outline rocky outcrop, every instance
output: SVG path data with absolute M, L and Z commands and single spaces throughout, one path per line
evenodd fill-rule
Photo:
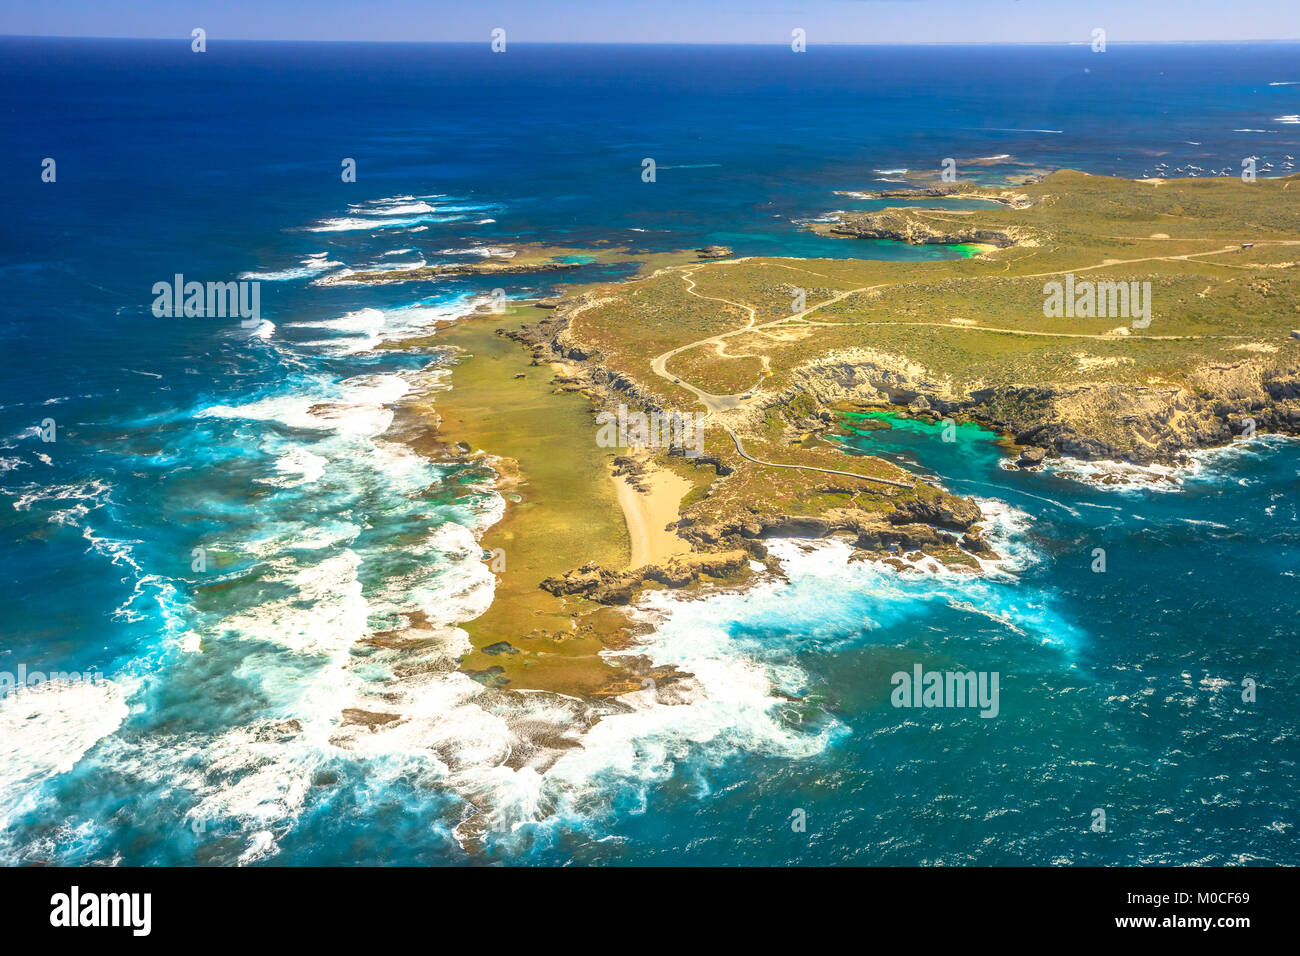
M 734 253 L 730 247 L 723 245 L 710 245 L 695 250 L 699 258 L 703 260 L 730 258 Z
M 1021 452 L 1015 464 L 1021 468 L 1030 468 L 1040 466 L 1044 461 L 1046 457 L 1046 450 L 1038 447 L 1026 447 Z
M 1248 360 L 1240 363 L 1207 366 L 1191 373 L 1187 386 L 1102 383 L 1001 388 L 976 392 L 962 412 L 1013 435 L 1016 443 L 1041 447 L 1050 455 L 1126 461 L 1137 464 L 1172 463 L 1185 451 L 1222 445 L 1248 430 L 1300 434 L 1300 369 L 1275 369 Z
M 717 457 L 700 454 L 687 459 L 695 466 L 710 466 L 714 468 L 717 475 L 723 477 L 732 474 L 734 469 Z M 687 449 L 680 446 L 671 446 L 666 453 L 671 456 L 685 457 Z
M 894 500 L 895 511 L 888 513 L 888 520 L 894 524 L 919 522 L 947 529 L 966 530 L 981 519 L 980 509 L 972 500 L 951 495 L 941 494 L 932 497 Z
M 613 408 L 621 402 L 653 414 L 669 415 L 672 410 L 663 407 L 658 396 L 621 372 L 612 371 L 593 359 L 584 346 L 574 341 L 568 329 L 569 316 L 602 301 L 591 292 L 572 299 L 565 299 L 551 317 L 506 333 L 508 337 L 529 347 L 534 355 L 534 364 L 553 364 L 563 369 L 554 376 L 558 387 L 566 391 L 578 391 L 587 395 L 598 408 Z M 721 460 L 709 455 L 690 458 L 694 465 L 713 465 L 720 476 L 731 471 Z M 668 454 L 679 455 L 685 453 L 681 447 L 668 448 Z
M 1028 195 L 1005 190 L 980 189 L 966 184 L 947 184 L 943 185 L 916 188 L 880 190 L 869 194 L 864 194 L 864 198 L 891 199 L 895 198 L 913 200 L 920 198 L 951 198 L 955 197 L 979 199 L 1018 209 L 1026 208 L 1034 203 Z
M 401 714 L 368 711 L 357 708 L 344 708 L 341 713 L 343 725 L 351 724 L 363 726 L 371 730 L 401 719 Z
M 388 284 L 435 279 L 466 275 L 494 275 L 527 274 L 565 270 L 578 268 L 584 263 L 559 261 L 537 262 L 515 262 L 509 259 L 488 258 L 475 262 L 433 264 L 411 269 L 372 270 L 333 274 L 314 280 L 313 284 L 322 286 L 356 284 Z
M 856 508 L 832 509 L 817 515 L 764 515 L 752 510 L 713 524 L 684 517 L 677 525 L 678 534 L 700 548 L 724 546 L 747 540 L 755 541 L 768 538 L 823 538 L 835 535 L 851 536 L 856 547 L 876 557 L 902 552 L 940 552 L 961 544 L 965 536 L 978 543 L 971 551 L 990 552 L 979 531 L 980 510 L 974 502 L 936 491 L 931 497 L 895 501 L 895 511 L 872 511 Z M 966 532 L 964 537 L 950 532 Z
M 924 367 L 902 356 L 873 349 L 855 348 L 830 353 L 791 370 L 789 387 L 759 403 L 731 412 L 731 424 L 738 430 L 760 427 L 769 411 L 778 408 L 796 431 L 824 430 L 834 423 L 835 418 L 828 408 L 839 405 L 887 405 L 924 407 L 939 410 L 969 402 L 969 395 L 948 377 L 936 376 Z M 801 396 L 809 400 L 814 410 L 809 414 L 793 411 L 808 405 L 809 401 L 799 402 Z
M 751 554 L 741 548 L 709 554 L 691 554 L 672 559 L 661 565 L 652 565 L 632 570 L 616 571 L 591 563 L 557 577 L 546 578 L 540 585 L 556 596 L 579 595 L 601 604 L 620 605 L 629 603 L 641 588 L 652 582 L 672 588 L 680 588 L 699 580 L 701 576 L 724 578 L 737 573 L 747 566 Z
M 886 239 L 916 244 L 941 244 L 986 243 L 1001 247 L 1013 245 L 1028 235 L 1022 230 L 1014 227 L 998 228 L 983 228 L 961 222 L 917 216 L 914 211 L 890 209 L 873 212 L 848 212 L 839 214 L 835 221 L 824 225 L 818 230 L 833 236 L 855 238 Z
M 971 527 L 964 533 L 959 542 L 962 548 L 981 557 L 996 557 L 996 553 L 987 540 L 982 529 L 978 527 Z

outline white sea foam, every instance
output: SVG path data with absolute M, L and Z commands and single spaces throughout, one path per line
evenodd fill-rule
M 632 612 L 652 628 L 635 647 L 606 653 L 612 658 L 645 658 L 651 666 L 688 675 L 621 696 L 615 704 L 594 704 L 545 692 L 493 691 L 455 669 L 470 644 L 457 624 L 481 613 L 490 603 L 494 579 L 482 561 L 476 534 L 500 517 L 504 502 L 493 494 L 479 516 L 435 526 L 425 541 L 412 544 L 413 571 L 389 576 L 368 592 L 359 580 L 365 557 L 350 546 L 319 560 L 278 555 L 272 541 L 264 540 L 272 598 L 224 619 L 207 643 L 248 643 L 234 676 L 255 686 L 285 726 L 264 719 L 211 737 L 157 735 L 129 743 L 110 737 L 104 759 L 162 790 L 182 789 L 193 796 L 187 819 L 193 826 L 236 827 L 244 840 L 238 862 L 252 863 L 275 855 L 280 834 L 307 810 L 317 773 L 342 758 L 360 762 L 366 791 L 390 794 L 426 791 L 457 793 L 475 813 L 455 833 L 472 848 L 477 835 L 499 840 L 519 839 L 537 828 L 592 826 L 611 810 L 607 794 L 616 791 L 646 802 L 650 788 L 685 760 L 759 752 L 796 760 L 821 752 L 845 728 L 829 717 L 810 723 L 796 714 L 789 697 L 806 692 L 809 680 L 784 640 L 735 637 L 735 621 L 784 621 L 797 641 L 812 627 L 820 640 L 861 634 L 864 609 L 843 598 L 871 592 L 887 605 L 917 603 L 922 592 L 1036 639 L 1057 628 L 1047 609 L 1012 609 L 994 599 L 994 584 L 975 575 L 939 572 L 922 591 L 893 569 L 850 560 L 845 542 L 770 542 L 789 580 L 767 575 L 747 590 L 716 589 L 704 600 L 664 591 L 646 593 Z M 400 678 L 394 665 L 410 659 L 385 651 L 359 661 L 350 652 L 374 627 L 375 616 L 422 611 L 423 666 Z M 388 463 L 378 471 L 401 488 L 416 488 L 429 479 L 428 466 L 404 446 L 373 443 Z M 1023 528 L 1028 517 L 997 502 L 984 502 L 986 529 L 1000 552 Z M 342 723 L 339 716 L 349 707 L 384 718 L 377 724 Z
M 375 216 L 392 215 L 401 216 L 422 213 L 432 213 L 437 211 L 435 207 L 423 201 L 415 201 L 403 203 L 395 203 L 377 206 L 353 205 L 349 208 L 363 215 L 371 215 Z
M 91 510 L 106 504 L 112 486 L 101 480 L 84 481 L 49 485 L 30 485 L 18 490 L 2 489 L 3 493 L 14 495 L 12 506 L 17 511 L 28 511 L 35 505 L 40 505 L 48 514 L 48 521 L 53 524 L 76 526 Z
M 820 752 L 843 728 L 830 718 L 813 727 L 790 718 L 789 697 L 807 691 L 808 675 L 794 662 L 791 645 L 776 635 L 788 627 L 796 644 L 815 632 L 815 640 L 856 635 L 872 623 L 850 596 L 873 591 L 885 602 L 917 601 L 903 574 L 878 563 L 850 561 L 851 546 L 838 540 L 816 541 L 768 541 L 788 580 L 761 578 L 745 590 L 721 589 L 702 599 L 669 591 L 648 592 L 639 600 L 632 613 L 652 628 L 634 647 L 605 653 L 611 658 L 642 657 L 655 667 L 691 675 L 676 681 L 665 681 L 619 698 L 626 711 L 604 715 L 576 739 L 582 746 L 564 751 L 551 767 L 530 773 L 497 767 L 472 774 L 479 807 L 489 814 L 492 827 L 507 831 L 525 820 L 538 823 L 557 818 L 569 822 L 593 794 L 617 782 L 620 789 L 641 789 L 668 776 L 677 763 L 696 754 L 767 753 L 795 759 Z M 1014 610 L 989 598 L 995 585 L 977 576 L 939 571 L 950 603 L 1006 622 L 1015 618 Z M 735 637 L 737 621 L 766 622 L 774 631 L 760 641 Z M 1060 630 L 1049 612 L 1028 629 L 1034 638 L 1048 642 Z M 1023 514 L 1004 508 L 999 512 L 1007 525 L 1026 520 Z
M 313 276 L 333 268 L 341 267 L 343 263 L 330 260 L 326 251 L 309 255 L 300 262 L 300 266 L 281 270 L 262 272 L 247 272 L 240 274 L 239 279 L 244 280 L 267 281 L 284 281 Z
M 550 696 L 501 695 L 456 671 L 458 658 L 471 648 L 458 623 L 480 615 L 490 604 L 495 583 L 475 535 L 502 515 L 505 502 L 496 494 L 464 485 L 454 506 L 424 499 L 442 472 L 405 445 L 380 439 L 393 420 L 393 406 L 411 394 L 412 374 L 361 375 L 334 383 L 325 373 L 302 389 L 202 408 L 196 417 L 231 421 L 241 437 L 252 433 L 270 465 L 256 483 L 298 492 L 274 497 L 240 538 L 206 541 L 207 547 L 244 556 L 232 581 L 254 575 L 260 587 L 232 591 L 232 608 L 219 620 L 169 617 L 167 629 L 186 651 L 167 680 L 184 682 L 187 667 L 228 666 L 228 678 L 248 686 L 269 715 L 215 733 L 145 733 L 127 740 L 112 735 L 126 711 L 91 701 L 70 702 L 70 712 L 88 723 L 67 731 L 68 746 L 46 745 L 49 761 L 32 766 L 32 781 L 63 772 L 99 740 L 104 748 L 98 759 L 160 795 L 184 791 L 189 823 L 196 827 L 233 825 L 244 840 L 237 862 L 254 863 L 278 852 L 277 840 L 304 810 L 318 769 L 340 758 L 366 761 L 366 787 L 399 786 L 408 769 L 470 798 L 498 766 L 537 732 L 558 740 L 589 707 Z M 366 309 L 296 326 L 323 329 L 336 336 L 319 343 L 272 341 L 275 326 L 267 321 L 257 332 L 270 347 L 298 355 L 314 344 L 359 351 L 385 339 L 417 334 L 468 311 L 479 300 L 466 296 L 387 310 Z M 92 548 L 135 569 L 138 585 L 118 613 L 140 621 L 138 598 L 154 594 L 162 604 L 170 581 L 140 571 L 130 543 L 98 535 L 84 521 L 107 500 L 108 484 L 88 483 L 7 491 L 18 510 L 44 509 L 52 521 L 80 527 Z M 420 627 L 420 655 L 432 670 L 398 679 L 399 655 L 382 653 L 364 661 L 352 653 L 370 634 L 403 623 Z M 88 820 L 85 827 L 57 828 L 27 846 L 46 841 L 51 853 L 112 838 L 107 828 Z M 352 708 L 401 715 L 395 725 L 373 730 L 340 720 Z M 401 215 L 401 204 L 387 201 L 359 215 L 371 229 Z M 304 271 L 319 272 L 336 265 L 323 252 L 304 261 Z M 384 541 L 379 525 L 391 515 L 401 548 Z M 0 714 L 1 748 L 12 741 Z M 252 429 L 248 422 L 284 427 Z M 23 728 L 41 731 L 40 720 Z
M 295 447 L 279 457 L 275 463 L 276 477 L 256 479 L 262 483 L 287 488 L 316 482 L 324 473 L 327 462 L 327 458 L 315 454 L 302 447 Z
M 876 562 L 849 561 L 853 549 L 844 541 L 768 541 L 789 580 L 766 576 L 745 590 L 719 589 L 703 598 L 667 591 L 648 592 L 637 602 L 632 614 L 652 628 L 635 646 L 605 654 L 612 658 L 645 658 L 654 667 L 689 675 L 619 697 L 620 711 L 596 713 L 553 695 L 540 694 L 525 703 L 528 723 L 562 729 L 580 746 L 563 749 L 550 765 L 538 758 L 519 768 L 505 767 L 505 756 L 520 744 L 521 715 L 499 724 L 462 708 L 476 706 L 484 694 L 460 684 L 464 696 L 449 699 L 455 685 L 437 685 L 438 713 L 458 712 L 454 746 L 442 727 L 438 737 L 452 752 L 450 783 L 474 802 L 491 830 L 506 834 L 528 825 L 583 825 L 584 814 L 601 813 L 598 795 L 615 790 L 635 793 L 668 776 L 677 764 L 699 754 L 718 759 L 733 753 L 767 753 L 795 760 L 821 752 L 844 728 L 831 718 L 812 726 L 792 717 L 789 697 L 806 691 L 809 677 L 794 661 L 791 645 L 775 635 L 785 626 L 794 640 L 856 639 L 872 622 L 851 596 L 874 593 L 878 607 L 918 607 L 931 598 L 996 621 L 1014 632 L 1043 643 L 1068 646 L 1079 634 L 1051 610 L 983 576 L 940 571 L 925 585 L 908 584 L 907 576 Z M 997 502 L 983 502 L 994 545 L 1022 566 L 1025 560 L 1011 540 L 1020 537 L 1029 516 Z M 737 621 L 768 621 L 776 631 L 758 641 L 734 636 Z M 382 729 L 366 738 L 371 749 L 390 732 Z
M 389 310 L 385 314 L 384 338 L 395 340 L 426 334 L 437 324 L 454 320 L 473 312 L 476 307 L 488 300 L 482 296 L 474 294 L 464 294 L 450 300 L 435 302 L 419 302 Z
M 364 308 L 334 319 L 293 323 L 291 327 L 323 329 L 342 334 L 336 339 L 302 342 L 302 346 L 320 348 L 339 354 L 355 354 L 371 350 L 383 342 L 379 334 L 385 323 L 385 312 L 374 308 Z
M 325 396 L 298 393 L 272 396 L 237 406 L 217 405 L 198 411 L 196 416 L 276 422 L 289 427 L 332 431 L 351 435 L 376 436 L 387 430 L 393 418 L 393 411 L 388 406 L 400 400 L 411 389 L 405 379 L 397 374 L 357 376 L 340 382 L 331 395 Z
M 1032 524 L 1031 515 L 998 499 L 978 498 L 973 499 L 982 512 L 980 524 L 984 531 L 985 537 L 1000 558 L 994 559 L 979 558 L 982 569 L 987 572 L 1000 573 L 1006 572 L 1019 573 L 1040 560 L 1040 555 L 1029 543 L 1026 536 Z
M 284 594 L 227 617 L 209 641 L 249 643 L 269 649 L 245 653 L 235 671 L 236 678 L 253 684 L 289 724 L 258 721 L 207 739 L 157 737 L 111 758 L 169 787 L 182 786 L 195 795 L 186 817 L 197 826 L 237 827 L 247 841 L 239 862 L 253 862 L 278 852 L 275 836 L 303 813 L 316 771 L 344 755 L 367 762 L 364 776 L 366 789 L 381 789 L 418 776 L 448 786 L 449 772 L 499 763 L 511 753 L 513 737 L 503 718 L 478 704 L 487 689 L 455 670 L 458 657 L 470 649 L 463 631 L 443 624 L 477 615 L 490 603 L 493 584 L 471 531 L 454 523 L 444 523 L 422 544 L 415 544 L 415 572 L 388 579 L 379 593 L 366 596 L 358 576 L 363 556 L 349 548 L 315 562 L 289 558 L 271 559 L 268 581 Z M 371 631 L 370 618 L 390 604 L 426 613 L 430 624 L 423 630 L 427 671 L 402 682 L 383 676 L 384 660 L 356 666 L 350 650 Z M 398 722 L 374 728 L 339 722 L 347 708 L 400 716 Z M 408 461 L 406 484 L 428 479 Z M 394 461 L 410 454 L 390 449 Z
M 236 635 L 245 640 L 266 640 L 296 652 L 328 655 L 343 652 L 365 634 L 367 607 L 357 575 L 360 558 L 353 550 L 347 549 L 303 566 L 289 559 L 271 562 L 273 568 L 264 579 L 281 587 L 289 596 L 260 604 L 247 611 L 226 617 L 220 626 L 226 635 Z
M 384 312 L 375 308 L 363 308 L 346 314 L 338 318 L 315 321 L 291 323 L 289 327 L 327 329 L 335 331 L 373 335 L 384 325 Z
M 1044 461 L 1044 471 L 1087 484 L 1124 492 L 1143 491 L 1173 492 L 1178 490 L 1185 481 L 1199 470 L 1199 465 L 1191 459 L 1180 465 L 1151 464 L 1141 465 L 1126 462 L 1105 460 L 1090 460 L 1063 457 Z
M 513 248 L 499 246 L 474 246 L 463 248 L 451 248 L 439 250 L 439 254 L 446 255 L 473 255 L 484 257 L 512 258 L 518 253 Z
M 35 788 L 47 777 L 69 771 L 92 746 L 119 728 L 128 715 L 127 698 L 135 685 L 100 679 L 93 681 L 53 681 L 0 698 L 0 832 L 4 832 L 12 816 L 35 803 Z
M 448 300 L 429 303 L 423 302 L 386 310 L 367 308 L 348 313 L 339 318 L 291 324 L 295 328 L 321 329 L 339 333 L 338 337 L 333 339 L 306 341 L 299 344 L 305 347 L 320 348 L 335 354 L 357 354 L 373 350 L 384 343 L 428 334 L 436 325 L 454 320 L 471 312 L 481 303 L 487 301 L 484 297 L 467 293 Z
M 589 803 L 613 779 L 644 788 L 698 748 L 763 750 L 795 757 L 821 750 L 833 726 L 809 732 L 783 718 L 784 691 L 801 686 L 801 675 L 780 661 L 767 662 L 733 647 L 720 616 L 706 641 L 693 638 L 693 625 L 661 627 L 637 653 L 680 664 L 695 676 L 623 698 L 616 709 L 554 695 L 492 691 L 455 670 L 457 657 L 470 648 L 457 623 L 482 613 L 490 603 L 494 578 L 483 563 L 475 532 L 499 518 L 504 504 L 493 494 L 475 520 L 438 524 L 424 542 L 412 544 L 413 572 L 388 576 L 367 595 L 358 579 L 363 557 L 350 548 L 315 563 L 271 557 L 267 581 L 285 594 L 228 617 L 208 642 L 240 641 L 272 649 L 245 655 L 236 676 L 255 683 L 280 714 L 294 718 L 296 728 L 272 739 L 265 726 L 240 727 L 208 740 L 159 738 L 120 758 L 123 763 L 194 794 L 190 820 L 235 823 L 244 834 L 241 862 L 254 862 L 277 852 L 276 835 L 304 811 L 313 774 L 342 752 L 366 763 L 364 777 L 371 788 L 417 780 L 459 794 L 478 810 L 477 822 L 499 838 L 529 826 L 581 825 Z M 404 609 L 422 611 L 427 668 L 406 679 L 385 676 L 383 654 L 358 667 L 349 652 L 370 630 L 372 617 Z M 412 488 L 427 480 L 427 468 L 405 446 L 378 447 L 390 458 L 382 473 Z M 338 723 L 348 706 L 397 718 L 374 726 Z
M 1226 445 L 1187 452 L 1190 468 L 1189 478 L 1197 480 L 1217 480 L 1222 470 L 1240 459 L 1264 455 L 1283 446 L 1300 441 L 1296 436 L 1274 433 L 1257 433 L 1249 438 L 1238 438 Z
M 1257 434 L 1251 438 L 1238 438 L 1226 445 L 1184 452 L 1176 465 L 1159 464 L 1143 465 L 1108 460 L 1090 461 L 1065 457 L 1045 461 L 1045 469 L 1063 477 L 1121 492 L 1151 491 L 1170 492 L 1178 491 L 1189 481 L 1217 480 L 1219 469 L 1240 456 L 1260 453 L 1278 444 L 1296 440 L 1289 436 L 1274 434 Z
M 442 213 L 479 212 L 493 210 L 500 208 L 496 203 L 464 203 L 462 204 L 445 204 L 439 205 L 437 211 Z
M 397 228 L 409 228 L 413 231 L 422 230 L 429 224 L 440 224 L 467 220 L 469 213 L 485 211 L 498 208 L 495 204 L 448 201 L 446 196 L 411 197 L 407 196 L 368 201 L 349 205 L 349 211 L 353 215 L 323 219 L 306 229 L 312 232 L 369 231 Z
M 675 764 L 702 749 L 724 752 L 759 751 L 799 758 L 820 751 L 837 727 L 833 722 L 811 731 L 791 725 L 782 715 L 787 702 L 783 692 L 801 686 L 802 674 L 744 651 L 728 636 L 726 611 L 706 622 L 702 615 L 715 606 L 709 602 L 681 602 L 665 597 L 649 597 L 636 613 L 657 626 L 642 645 L 614 655 L 645 656 L 658 665 L 675 665 L 693 676 L 619 697 L 619 708 L 599 707 L 551 693 L 491 692 L 458 672 L 432 674 L 391 688 L 385 695 L 390 707 L 399 694 L 401 720 L 348 736 L 349 749 L 372 760 L 408 760 L 415 754 L 437 755 L 424 769 L 478 809 L 474 824 L 499 838 L 535 826 L 582 825 L 588 814 L 603 811 L 589 804 L 616 781 L 623 788 L 642 789 L 669 774 Z
M 421 226 L 462 221 L 468 217 L 461 215 L 421 215 L 413 217 L 390 218 L 342 217 L 325 219 L 312 226 L 306 227 L 309 232 L 369 231 L 374 230 Z

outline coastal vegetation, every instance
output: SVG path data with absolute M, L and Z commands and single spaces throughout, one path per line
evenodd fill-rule
M 647 261 L 631 281 L 574 286 L 545 312 L 516 304 L 506 316 L 474 318 L 435 335 L 437 346 L 463 349 L 450 392 L 437 392 L 423 413 L 446 450 L 453 442 L 494 469 L 510 504 L 482 543 L 508 555 L 492 609 L 467 626 L 476 649 L 461 665 L 483 681 L 588 693 L 614 693 L 637 686 L 637 672 L 616 673 L 599 652 L 628 642 L 633 631 L 617 609 L 645 588 L 743 580 L 756 561 L 771 564 L 762 540 L 771 536 L 846 536 L 862 554 L 907 568 L 923 558 L 962 572 L 998 558 L 983 534 L 980 508 L 880 458 L 844 454 L 833 437 L 845 413 L 882 410 L 922 419 L 978 422 L 1034 466 L 1049 454 L 1167 464 L 1189 449 L 1225 443 L 1244 431 L 1300 431 L 1300 192 L 1296 177 L 1250 183 L 1224 179 L 1127 181 L 1066 170 L 1007 189 L 933 186 L 925 194 L 990 200 L 981 208 L 930 208 L 923 200 L 880 212 L 842 213 L 815 227 L 829 235 L 917 242 L 981 242 L 969 258 L 938 262 L 718 257 L 688 252 Z M 594 414 L 622 405 L 653 414 L 705 412 L 703 454 L 661 446 L 628 453 L 596 447 Z M 1096 283 L 1150 283 L 1150 324 L 1084 310 L 1067 317 L 1044 306 L 1048 284 L 1077 276 Z M 641 497 L 667 518 L 656 562 L 629 559 L 649 555 Z
M 689 405 L 692 397 L 671 381 L 646 372 L 654 356 L 677 349 L 667 366 L 673 376 L 715 396 L 754 390 L 752 397 L 716 418 L 747 434 L 765 427 L 774 415 L 788 423 L 793 401 L 839 398 L 908 404 L 922 397 L 933 410 L 980 419 L 1053 452 L 1144 461 L 1170 460 L 1185 448 L 1224 443 L 1251 417 L 1263 431 L 1296 428 L 1295 383 L 1300 341 L 1290 333 L 1300 325 L 1300 190 L 1290 190 L 1297 177 L 1248 183 L 1224 179 L 1129 181 L 1063 171 L 1015 188 L 1016 203 L 995 209 L 947 211 L 908 208 L 896 215 L 955 221 L 1016 237 L 1016 244 L 953 262 L 909 263 L 838 260 L 751 259 L 668 270 L 567 303 L 557 313 L 559 344 L 582 351 L 658 405 Z M 1117 316 L 1045 316 L 1044 284 L 1068 275 L 1104 282 L 1151 282 L 1152 322 L 1142 329 Z M 1045 436 L 1028 435 L 1034 424 L 1050 426 Z

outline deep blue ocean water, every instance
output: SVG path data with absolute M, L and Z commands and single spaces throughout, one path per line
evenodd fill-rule
M 376 352 L 373 346 L 462 311 L 495 282 L 319 287 L 310 280 L 342 269 L 450 260 L 514 240 L 580 245 L 602 239 L 654 250 L 724 242 L 738 253 L 919 259 L 955 252 L 819 239 L 797 223 L 856 202 L 836 192 L 889 186 L 899 169 L 938 168 L 943 158 L 1004 157 L 974 177 L 1064 166 L 1129 176 L 1230 169 L 1255 154 L 1264 175 L 1290 172 L 1300 137 L 1296 45 L 1051 47 L 820 48 L 555 46 L 282 44 L 97 41 L 0 39 L 5 350 L 0 353 L 0 672 L 96 671 L 105 678 L 0 700 L 0 859 L 18 861 L 158 863 L 633 862 L 666 863 L 1296 863 L 1297 732 L 1296 443 L 1269 438 L 1205 458 L 1198 472 L 1172 488 L 1096 488 L 1057 474 L 1003 471 L 991 435 L 966 431 L 951 445 L 911 425 L 844 437 L 847 448 L 891 455 L 986 503 L 1012 566 L 989 576 L 935 579 L 853 562 L 836 546 L 783 545 L 789 579 L 692 603 L 656 595 L 641 612 L 659 624 L 643 653 L 694 674 L 687 697 L 671 706 L 637 694 L 618 714 L 543 695 L 490 695 L 454 670 L 455 627 L 491 596 L 472 533 L 500 512 L 486 473 L 429 464 L 384 436 L 394 402 L 427 386 L 440 354 Z M 914 665 L 1001 673 L 1001 714 L 891 708 L 890 674 Z M 192 280 L 260 280 L 263 324 L 153 316 L 153 284 L 179 273 Z M 409 621 L 417 610 L 445 631 L 440 668 L 412 681 L 385 655 L 358 652 L 358 640 Z M 338 725 L 343 707 L 407 712 L 401 726 L 372 733 Z M 541 725 L 581 743 L 557 756 L 524 746 Z M 554 275 L 509 277 L 508 296 L 547 292 Z M 657 160 L 657 182 L 641 182 L 642 158 Z M 356 159 L 357 182 L 340 181 L 343 158 Z M 56 159 L 57 181 L 41 182 L 43 158 Z M 1107 572 L 1092 572 L 1094 547 L 1106 548 Z M 1244 678 L 1259 684 L 1255 703 L 1241 701 Z

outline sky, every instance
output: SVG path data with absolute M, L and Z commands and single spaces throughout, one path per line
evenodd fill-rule
M 594 42 L 789 43 L 793 28 L 805 29 L 809 50 L 819 43 L 1088 42 L 1095 27 L 1106 29 L 1108 42 L 1300 39 L 1300 0 L 1251 0 L 1237 4 L 1216 0 L 825 0 L 133 0 L 1 0 L 0 35 L 188 38 L 193 27 L 203 27 L 210 39 L 488 42 L 493 28 L 504 28 L 509 42 Z

